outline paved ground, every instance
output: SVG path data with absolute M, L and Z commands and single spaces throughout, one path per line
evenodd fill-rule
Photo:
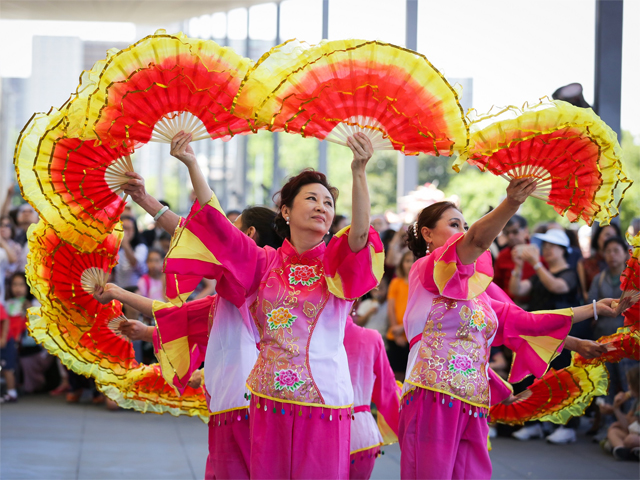
M 0 476 L 2 480 L 25 479 L 203 479 L 207 450 L 206 427 L 200 420 L 186 417 L 175 418 L 168 415 L 141 414 L 130 411 L 107 411 L 104 407 L 83 403 L 79 405 L 67 405 L 62 399 L 45 396 L 24 397 L 19 403 L 0 406 Z M 494 439 L 492 458 L 495 478 L 506 479 L 639 479 L 640 475 L 639 463 L 617 462 L 582 436 L 577 445 L 553 446 L 540 441 L 524 443 L 504 438 Z M 385 448 L 385 455 L 379 458 L 372 479 L 399 479 L 400 449 L 395 445 Z

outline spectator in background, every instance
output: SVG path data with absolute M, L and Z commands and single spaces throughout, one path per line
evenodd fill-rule
M 227 213 L 227 217 L 231 223 L 234 223 L 239 216 L 240 216 L 242 212 L 238 210 L 229 210 Z M 195 194 L 194 197 L 193 202 L 195 202 Z
M 534 234 L 534 237 L 542 241 L 542 257 L 548 267 L 544 266 L 540 260 L 540 253 L 537 246 L 531 244 L 521 251 L 520 255 L 514 255 L 515 268 L 510 280 L 509 288 L 512 295 L 517 296 L 529 295 L 530 299 L 529 305 L 531 311 L 546 310 L 552 310 L 572 307 L 578 303 L 578 277 L 576 271 L 570 268 L 568 261 L 570 242 L 564 230 L 556 229 L 549 229 L 543 234 Z M 576 441 L 576 429 L 579 424 L 579 418 L 575 417 L 567 423 L 566 427 L 562 426 L 546 438 L 551 443 L 571 443 Z M 513 433 L 514 437 L 520 440 L 527 440 L 531 438 L 538 438 L 543 435 L 541 425 L 536 422 Z M 589 322 L 574 323 L 569 335 L 580 338 L 590 338 L 589 326 L 582 327 Z M 570 352 L 565 348 L 560 355 L 551 363 L 552 368 L 559 369 L 569 366 L 571 359 Z M 522 279 L 523 266 L 526 261 L 535 269 L 536 274 L 526 280 Z
M 412 265 L 415 261 L 413 253 L 407 250 L 401 257 L 396 269 L 396 277 L 392 279 L 389 288 L 387 298 L 387 308 L 389 324 L 389 329 L 386 335 L 388 346 L 387 352 L 391 366 L 395 374 L 397 380 L 404 381 L 410 348 L 408 340 L 405 334 L 403 322 L 404 316 L 407 306 L 409 290 L 408 275 Z
M 123 238 L 119 254 L 119 262 L 114 269 L 114 283 L 119 286 L 123 287 L 133 286 L 137 285 L 142 275 L 146 273 L 146 261 L 148 253 L 148 248 L 143 242 L 134 218 L 129 216 L 123 216 L 121 219 L 124 232 Z
M 346 216 L 342 215 L 336 215 L 334 218 L 331 228 L 330 232 L 332 237 L 334 235 L 344 228 L 348 225 L 348 219 Z
M 16 222 L 17 228 L 15 233 L 14 240 L 21 245 L 25 245 L 27 241 L 27 237 L 26 234 L 29 227 L 33 224 L 37 223 L 39 218 L 37 213 L 31 205 L 27 203 L 24 203 L 18 207 L 16 214 Z
M 163 251 L 165 256 L 169 251 L 171 242 L 171 234 L 165 231 L 164 231 L 159 235 L 158 240 L 158 248 Z
M 10 334 L 10 319 L 2 303 L 0 303 L 0 358 L 1 374 L 5 381 L 7 392 L 4 396 L 0 397 L 0 403 L 13 402 L 17 401 L 18 396 L 17 394 L 15 373 L 18 361 L 16 339 L 14 335 Z
M 640 232 L 640 217 L 633 218 L 628 228 L 628 232 L 631 236 L 635 236 L 639 234 Z
M 389 229 L 389 225 L 384 215 L 374 215 L 372 218 L 371 222 L 371 226 L 380 234 L 386 230 Z
M 384 337 L 389 328 L 387 309 L 387 304 L 388 282 L 383 278 L 378 286 L 369 293 L 365 297 L 358 305 L 356 311 L 356 315 L 352 318 L 357 325 L 376 330 Z
M 606 267 L 603 251 L 604 245 L 607 240 L 614 237 L 622 237 L 621 233 L 617 224 L 612 224 L 605 226 L 592 227 L 591 248 L 591 257 L 580 261 L 577 266 L 577 270 L 580 282 L 582 296 L 585 301 L 588 301 L 591 284 L 596 275 Z
M 640 395 L 640 370 L 637 365 L 627 373 L 627 379 L 629 387 L 628 391 L 624 392 L 620 392 L 616 395 L 612 405 L 603 405 L 602 408 L 604 412 L 614 414 L 617 420 L 609 428 L 606 440 L 603 445 L 604 450 L 611 452 L 617 460 L 626 460 L 633 459 L 638 461 L 640 457 L 640 411 L 638 403 L 638 399 Z M 634 399 L 628 414 L 623 413 L 622 408 L 628 399 Z
M 145 297 L 162 302 L 166 302 L 165 289 L 165 278 L 163 272 L 164 253 L 156 249 L 151 249 L 148 254 L 146 262 L 148 273 L 141 276 L 137 284 L 138 288 L 139 294 Z
M 603 298 L 619 298 L 622 294 L 620 277 L 629 257 L 627 243 L 620 237 L 609 238 L 604 244 L 603 255 L 606 265 L 604 269 L 595 276 L 588 293 L 588 302 L 597 301 Z M 637 364 L 633 359 L 626 358 L 615 364 L 606 363 L 610 379 L 608 397 L 611 402 L 614 396 L 621 391 L 626 391 L 628 387 L 626 381 L 627 371 Z M 592 338 L 596 340 L 601 337 L 614 334 L 624 323 L 624 316 L 601 318 L 594 325 Z
M 5 290 L 7 277 L 16 270 L 21 251 L 21 247 L 13 239 L 14 228 L 10 217 L 6 216 L 0 218 L 0 304 L 3 304 L 5 300 Z
M 507 223 L 503 230 L 503 234 L 507 241 L 507 246 L 501 250 L 494 264 L 494 283 L 504 290 L 518 305 L 524 308 L 528 298 L 527 296 L 521 297 L 516 297 L 510 292 L 509 285 L 512 273 L 516 267 L 513 258 L 514 253 L 518 246 L 523 245 L 528 245 L 530 240 L 528 226 L 526 219 L 519 215 L 514 215 Z M 523 263 L 521 275 L 521 280 L 528 280 L 536 273 L 529 263 Z

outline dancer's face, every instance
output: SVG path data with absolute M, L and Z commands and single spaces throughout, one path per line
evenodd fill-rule
M 313 232 L 322 237 L 329 231 L 332 224 L 335 213 L 334 208 L 334 201 L 328 189 L 321 184 L 315 183 L 302 186 L 294 199 L 292 207 L 288 208 L 286 205 L 282 207 L 282 212 L 285 219 L 289 218 L 289 225 L 292 232 Z
M 462 213 L 456 209 L 450 208 L 443 213 L 433 229 L 424 226 L 421 231 L 423 237 L 429 246 L 431 251 L 444 245 L 450 237 L 458 233 L 465 233 L 469 228 Z

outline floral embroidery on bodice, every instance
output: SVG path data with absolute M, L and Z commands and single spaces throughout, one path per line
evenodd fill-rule
M 324 275 L 322 260 L 324 244 L 318 246 L 302 255 L 298 255 L 290 244 L 286 242 L 282 250 L 281 260 L 261 284 L 257 297 L 250 310 L 261 337 L 259 357 L 247 381 L 251 391 L 287 401 L 324 404 L 324 400 L 314 381 L 309 362 L 309 344 L 317 321 L 330 295 Z
M 489 389 L 487 371 L 490 349 L 490 342 L 497 329 L 497 320 L 489 304 L 478 297 L 471 300 L 454 300 L 441 296 L 436 296 L 432 301 L 431 308 L 422 335 L 416 360 L 407 381 L 415 385 L 449 394 L 474 405 L 489 407 Z

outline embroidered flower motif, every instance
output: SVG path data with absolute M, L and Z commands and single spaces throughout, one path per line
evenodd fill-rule
M 300 265 L 293 266 L 293 264 L 290 268 L 289 283 L 292 285 L 303 284 L 301 285 L 309 286 L 321 278 L 317 275 L 314 266 Z
M 286 389 L 292 392 L 296 390 L 306 382 L 300 379 L 297 372 L 291 369 L 287 369 L 275 372 L 275 380 L 274 385 L 276 390 L 282 390 Z
M 473 362 L 471 358 L 466 355 L 461 354 L 457 353 L 457 354 L 452 355 L 449 364 L 449 371 L 462 374 L 463 376 L 467 377 L 471 375 L 477 371 L 473 366 Z
M 475 327 L 479 332 L 486 327 L 487 323 L 485 315 L 482 310 L 474 310 L 469 322 L 470 327 Z
M 267 314 L 267 322 L 270 330 L 276 330 L 282 328 L 289 328 L 297 318 L 297 316 L 290 314 L 289 309 L 282 307 L 273 310 Z

